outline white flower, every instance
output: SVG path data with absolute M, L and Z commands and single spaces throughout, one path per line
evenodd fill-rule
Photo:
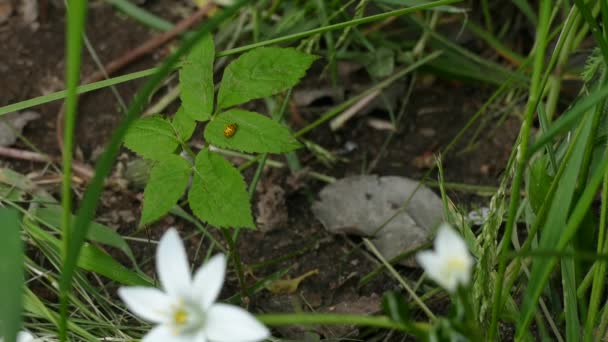
M 26 331 L 20 331 L 17 336 L 17 342 L 30 342 L 35 340 L 35 338 L 33 335 Z
M 269 336 L 269 330 L 245 310 L 239 307 L 215 302 L 218 297 L 224 280 L 226 265 L 225 257 L 221 254 L 214 256 L 204 265 L 197 270 L 192 278 L 184 247 L 176 230 L 171 228 L 162 236 L 157 249 L 156 262 L 159 279 L 164 291 L 148 287 L 123 287 L 118 290 L 118 294 L 130 310 L 143 319 L 157 324 L 142 340 L 142 342 L 168 342 L 172 341 L 187 342 L 251 342 L 263 340 Z
M 490 213 L 490 209 L 486 207 L 482 207 L 477 210 L 474 210 L 468 213 L 467 218 L 467 219 L 470 224 L 478 225 L 482 225 L 486 222 L 488 218 Z
M 440 227 L 434 242 L 435 251 L 425 251 L 419 252 L 416 256 L 417 261 L 425 271 L 429 277 L 449 292 L 454 293 L 457 289 L 459 285 L 467 286 L 470 282 L 473 259 L 468 250 L 466 243 L 458 233 L 449 225 L 444 223 Z
M 35 341 L 35 337 L 28 332 L 26 331 L 20 331 L 17 336 L 16 342 L 30 342 Z M 3 342 L 4 340 L 1 336 L 0 338 L 0 342 Z

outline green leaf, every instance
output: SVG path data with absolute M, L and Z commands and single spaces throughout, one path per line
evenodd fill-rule
M 165 159 L 173 153 L 180 143 L 176 138 L 174 130 L 170 122 L 158 115 L 142 118 L 135 121 L 128 131 L 124 139 L 125 146 L 131 150 L 146 158 L 154 160 L 161 160 Z
M 553 178 L 547 172 L 549 160 L 547 155 L 543 155 L 543 156 L 533 161 L 530 166 L 527 186 L 528 198 L 531 206 L 535 213 L 538 213 L 543 204 L 552 182 Z
M 213 40 L 211 34 L 207 34 L 192 49 L 179 72 L 181 93 L 180 97 L 184 108 L 187 115 L 196 120 L 200 121 L 204 121 L 208 120 L 213 112 L 214 87 L 213 80 L 213 67 L 215 56 L 215 49 Z
M 206 126 L 204 135 L 207 142 L 220 147 L 238 150 L 245 152 L 268 152 L 275 153 L 288 152 L 301 147 L 301 144 L 294 138 L 286 127 L 278 123 L 263 115 L 239 109 L 232 109 L 217 116 Z M 236 124 L 237 128 L 236 132 L 233 136 L 229 137 L 224 136 L 224 129 L 231 124 Z
M 194 214 L 200 219 L 218 227 L 240 227 L 255 228 L 253 221 L 246 185 L 240 172 L 221 156 L 204 149 L 197 156 L 195 162 L 195 171 L 191 187 L 188 196 L 190 206 Z
M 184 142 L 188 141 L 192 135 L 196 127 L 196 121 L 186 114 L 184 109 L 182 105 L 179 109 L 174 116 L 172 121 L 172 125 L 174 129 L 178 136 L 178 139 Z
M 150 178 L 144 192 L 144 202 L 142 215 L 140 225 L 148 224 L 160 218 L 169 212 L 183 194 L 188 184 L 192 167 L 190 163 L 184 159 L 176 155 L 172 156 L 154 166 L 151 171 Z
M 244 54 L 227 66 L 224 72 L 218 95 L 218 110 L 243 103 L 255 99 L 270 96 L 293 86 L 304 76 L 306 71 L 317 57 L 300 52 L 292 48 L 281 48 L 271 47 L 269 48 L 258 48 Z
M 2 229 L 2 237 L 0 240 L 0 277 L 1 281 L 0 290 L 0 321 L 3 329 L 5 341 L 14 341 L 21 326 L 22 306 L 22 290 L 24 283 L 23 265 L 24 263 L 22 242 L 21 239 L 21 222 L 18 212 L 11 208 L 0 208 L 0 221 Z

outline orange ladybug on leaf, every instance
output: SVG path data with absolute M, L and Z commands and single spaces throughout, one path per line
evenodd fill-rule
M 238 128 L 238 125 L 234 123 L 232 123 L 225 126 L 223 133 L 226 138 L 230 138 L 230 137 L 234 136 Z

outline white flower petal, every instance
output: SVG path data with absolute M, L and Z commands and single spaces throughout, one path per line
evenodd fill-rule
M 214 0 L 214 3 L 218 5 L 225 6 L 230 6 L 234 5 L 235 1 L 233 0 Z
M 265 326 L 255 319 L 255 317 L 245 310 L 239 307 L 230 305 L 216 303 L 212 305 L 207 313 L 207 320 L 205 329 L 208 339 L 215 342 L 254 342 L 263 340 L 270 336 L 270 332 Z
M 426 273 L 429 278 L 443 285 L 440 282 L 442 277 L 441 276 L 442 261 L 436 253 L 431 251 L 423 251 L 416 254 L 416 259 L 418 263 L 423 269 Z
M 450 224 L 443 223 L 440 227 L 437 233 L 434 244 L 436 253 L 443 256 L 450 255 L 463 255 L 464 253 L 468 254 L 468 248 L 465 242 L 462 237 L 458 234 L 456 230 L 449 225 Z
M 145 320 L 157 323 L 163 322 L 167 320 L 171 309 L 171 298 L 161 291 L 155 288 L 147 287 L 122 287 L 118 289 L 118 294 L 125 303 L 129 310 Z
M 162 325 L 159 325 L 151 330 L 142 338 L 141 342 L 189 342 L 193 341 L 192 337 L 188 336 L 183 336 L 177 335 L 172 332 L 170 327 Z
M 434 243 L 435 251 L 427 251 L 419 253 L 416 256 L 419 263 L 424 269 L 429 277 L 449 292 L 455 292 L 460 284 L 465 286 L 469 284 L 471 276 L 471 271 L 473 263 L 473 259 L 463 238 L 450 225 L 443 223 L 439 229 Z
M 194 276 L 194 291 L 200 299 L 200 303 L 205 310 L 211 306 L 217 299 L 221 290 L 224 280 L 226 268 L 226 257 L 222 254 L 218 254 L 213 257 L 206 263 L 197 270 Z
M 205 331 L 202 331 L 198 333 L 194 339 L 194 342 L 206 342 L 208 341 L 206 335 Z
M 33 335 L 26 331 L 20 331 L 17 336 L 16 341 L 19 342 L 29 342 L 34 341 L 35 337 Z
M 191 284 L 191 276 L 187 256 L 182 242 L 177 232 L 174 228 L 169 228 L 160 241 L 157 249 L 156 260 L 157 270 L 160 281 L 163 287 L 168 294 L 174 296 L 182 296 L 187 295 Z

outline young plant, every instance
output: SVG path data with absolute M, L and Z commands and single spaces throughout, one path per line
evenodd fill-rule
M 210 145 L 252 153 L 282 153 L 292 151 L 301 146 L 286 127 L 261 114 L 247 111 L 234 107 L 248 101 L 273 95 L 292 87 L 301 79 L 316 57 L 298 51 L 292 48 L 258 48 L 244 54 L 228 65 L 224 72 L 217 96 L 214 91 L 213 74 L 215 51 L 211 35 L 207 35 L 191 52 L 184 62 L 180 71 L 181 107 L 172 119 L 157 115 L 139 119 L 130 128 L 124 140 L 125 146 L 143 157 L 154 161 L 149 180 L 144 192 L 144 203 L 140 225 L 148 224 L 164 216 L 175 204 L 186 190 L 191 178 L 191 185 L 188 191 L 188 202 L 194 214 L 201 220 L 218 227 L 236 227 L 255 228 L 245 183 L 239 171 L 223 157 L 210 149 Z M 204 132 L 206 146 L 195 155 L 187 144 L 199 122 L 207 123 Z M 191 156 L 193 163 L 179 155 L 182 150 Z

